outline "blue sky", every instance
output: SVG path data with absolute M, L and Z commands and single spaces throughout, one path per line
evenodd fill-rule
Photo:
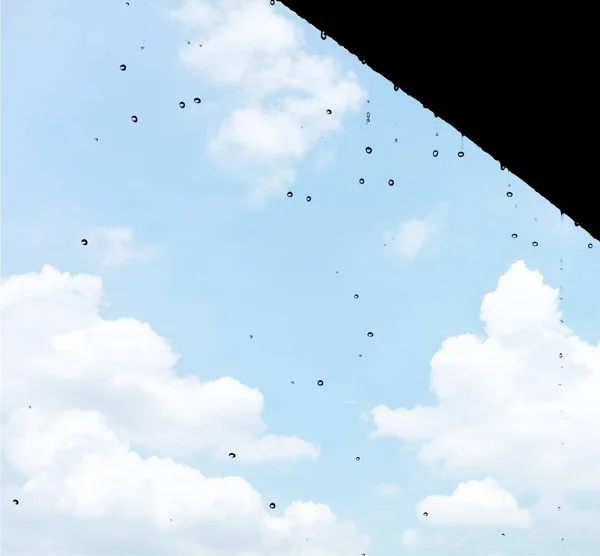
M 593 554 L 600 539 L 589 527 L 600 514 L 599 413 L 590 397 L 600 386 L 600 298 L 595 294 L 600 268 L 596 241 L 476 146 L 310 26 L 280 5 L 256 0 L 77 3 L 72 0 L 24 1 L 4 7 L 2 198 L 3 348 L 3 553 L 118 554 L 326 555 L 369 554 Z M 216 497 L 229 509 L 192 510 L 195 500 L 209 498 L 206 484 L 186 482 L 194 469 L 206 477 L 243 477 L 239 501 L 235 481 Z M 486 338 L 480 309 L 494 338 L 484 348 L 442 342 L 465 333 Z M 146 473 L 154 499 L 136 502 L 129 478 Z M 562 292 L 560 325 L 551 291 L 537 279 L 536 268 L 549 286 Z M 121 464 L 134 453 L 141 470 L 130 476 Z M 437 406 L 435 414 L 408 413 L 414 406 Z M 92 470 L 86 466 L 94 453 L 109 459 Z M 160 511 L 179 507 L 183 525 Z M 556 466 L 538 461 L 555 434 L 547 456 Z M 87 439 L 73 447 L 74 430 Z M 564 372 L 559 391 L 552 372 Z M 164 475 L 177 482 L 162 490 Z

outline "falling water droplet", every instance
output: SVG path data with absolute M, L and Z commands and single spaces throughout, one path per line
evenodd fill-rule
M 201 103 L 201 99 L 197 97 L 195 98 L 194 99 L 194 103 L 198 104 Z
M 184 107 L 185 109 L 185 102 L 181 101 L 179 103 L 179 107 L 183 109 Z
M 291 198 L 292 196 L 293 198 L 293 193 L 292 191 L 288 191 L 287 193 L 287 197 Z
M 331 109 L 327 109 L 326 112 L 329 116 L 330 115 L 332 114 L 332 110 Z
M 133 115 L 131 117 L 132 122 L 137 123 L 138 121 L 138 120 L 137 116 Z
M 364 184 L 365 182 L 364 178 L 360 178 L 359 181 L 360 184 Z
M 394 181 L 395 180 L 392 179 L 388 180 L 388 184 L 389 186 L 393 186 L 394 185 Z
M 372 148 L 369 146 L 367 146 L 365 150 L 367 154 L 371 154 L 372 152 Z
M 125 64 L 121 64 L 120 66 L 120 70 L 123 71 L 127 70 L 126 69 L 126 65 Z
M 438 150 L 433 150 L 433 157 L 437 157 L 439 153 Z
M 312 199 L 311 196 L 307 196 L 306 199 L 307 202 L 311 202 Z
M 326 40 L 327 36 L 325 32 L 326 31 L 321 31 L 321 36 L 322 40 Z

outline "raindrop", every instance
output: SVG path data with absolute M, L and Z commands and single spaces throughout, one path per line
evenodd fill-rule
M 16 499 L 13 499 L 12 501 L 14 505 L 18 505 L 19 503 L 20 502 Z
M 357 355 L 360 357 L 358 358 L 362 358 L 363 357 L 362 354 Z
M 248 338 L 253 339 L 253 335 L 252 334 L 248 336 L 250 337 Z
M 536 247 L 538 246 L 538 242 L 537 241 L 533 241 L 532 244 L 532 246 Z
M 332 114 L 332 110 L 331 109 L 327 109 L 326 112 L 329 116 L 330 115 Z
M 514 233 L 510 236 L 513 238 L 517 238 L 518 236 L 518 234 L 516 233 Z
M 185 109 L 185 102 L 181 101 L 179 103 L 179 107 L 183 109 L 184 107 Z
M 373 332 L 368 332 L 367 334 L 367 338 L 368 337 L 370 338 L 374 336 Z
M 559 505 L 557 508 L 558 511 L 561 511 L 561 507 Z
M 324 384 L 323 380 L 319 379 L 317 382 L 318 387 L 319 386 L 323 386 Z
M 356 459 L 356 461 L 360 461 L 360 457 L 358 456 L 354 459 Z
M 398 141 L 397 137 L 396 139 L 395 137 L 394 142 L 397 143 Z
M 131 4 L 129 2 L 125 2 L 126 6 L 129 6 Z
M 368 146 L 367 146 L 365 150 L 367 154 L 371 154 L 372 152 L 372 148 Z
M 500 534 L 503 536 L 506 536 L 505 533 Z
M 132 122 L 137 123 L 138 119 L 137 116 L 134 115 L 132 116 L 131 117 Z
M 437 157 L 439 153 L 438 150 L 433 150 L 433 157 Z
M 270 0 L 270 5 L 273 6 L 275 5 L 275 0 Z
M 505 170 L 505 166 L 503 165 L 501 165 L 501 171 L 504 171 Z
M 126 69 L 126 65 L 125 64 L 121 64 L 120 66 L 120 70 L 123 71 L 127 70 Z
M 325 32 L 323 31 L 321 31 L 321 36 L 322 40 L 326 40 L 327 36 Z
M 288 191 L 287 193 L 287 197 L 291 198 L 292 196 L 293 198 L 293 193 L 292 191 Z
M 307 196 L 306 199 L 307 202 L 310 202 L 312 200 L 311 196 Z
M 86 246 L 88 244 L 88 240 L 84 238 L 82 239 L 81 240 L 82 245 Z
M 354 294 L 354 298 L 357 299 L 359 298 L 359 294 Z
M 395 85 L 394 86 L 394 91 L 398 91 L 399 90 L 399 86 Z
M 422 516 L 423 515 L 425 517 L 427 517 L 429 515 L 428 512 L 423 512 Z
M 228 455 L 229 457 L 233 459 L 234 458 L 236 458 L 236 454 L 232 452 L 231 451 Z
M 189 45 L 192 43 L 188 40 L 187 43 Z
M 95 136 L 95 141 L 97 142 L 100 140 L 96 137 Z
M 459 151 L 457 154 L 460 158 L 464 157 L 464 153 L 463 151 Z
M 590 249 L 594 248 L 593 247 L 593 244 L 592 243 L 588 243 L 588 246 L 586 246 Z
M 199 104 L 201 101 L 201 99 L 197 97 L 195 98 L 194 99 L 194 103 Z
M 510 191 L 508 191 L 507 193 L 506 191 L 506 196 L 508 197 L 512 197 L 513 195 L 514 194 Z
M 275 509 L 276 508 L 276 504 L 273 502 L 272 501 L 269 505 L 270 510 L 271 509 Z
M 388 184 L 389 186 L 393 186 L 394 185 L 394 181 L 395 180 L 392 179 L 388 180 Z
M 559 358 L 563 358 L 563 353 L 559 353 Z
M 360 178 L 359 181 L 360 184 L 364 184 L 365 182 L 364 178 Z
M 575 227 L 579 227 L 580 226 L 578 222 L 574 222 L 574 225 Z

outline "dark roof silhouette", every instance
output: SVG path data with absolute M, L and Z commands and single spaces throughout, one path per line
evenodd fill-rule
M 595 142 L 597 134 L 595 102 L 597 87 L 594 83 L 595 69 L 591 9 L 559 4 L 526 9 L 520 5 L 495 2 L 478 5 L 456 3 L 354 2 L 335 0 L 280 0 L 286 6 L 369 65 L 373 69 L 456 129 L 591 233 L 596 239 L 600 239 L 600 219 L 597 215 L 597 182 Z

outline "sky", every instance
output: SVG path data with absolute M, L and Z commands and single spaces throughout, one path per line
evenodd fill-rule
M 2 395 L 1 554 L 225 556 L 597 555 L 600 538 L 600 326 L 600 244 L 466 138 L 279 3 L 266 0 L 180 0 L 80 2 L 73 0 L 23 0 L 3 4 L 2 111 Z

